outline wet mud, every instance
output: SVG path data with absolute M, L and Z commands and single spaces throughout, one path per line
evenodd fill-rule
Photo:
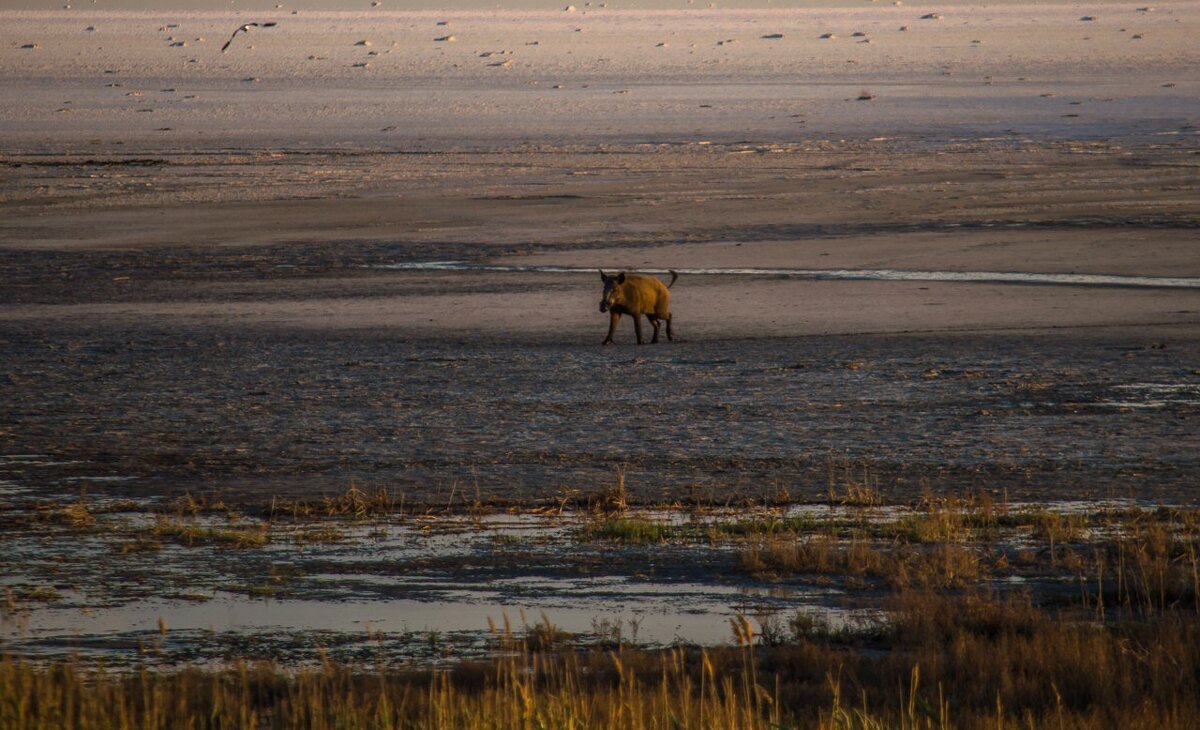
M 644 348 L 492 341 L 412 341 L 389 333 L 248 329 L 35 331 L 8 327 L 0 338 L 3 389 L 0 470 L 5 489 L 51 497 L 87 493 L 99 497 L 169 500 L 189 493 L 241 505 L 267 505 L 273 498 L 316 499 L 350 487 L 385 488 L 414 505 L 459 507 L 475 503 L 533 506 L 579 500 L 610 485 L 623 472 L 631 501 L 646 504 L 819 499 L 848 472 L 892 499 L 912 499 L 924 491 L 987 489 L 1025 499 L 1129 497 L 1191 501 L 1200 458 L 1194 429 L 1200 402 L 1200 353 L 1194 341 L 1054 337 L 837 337 L 677 343 Z

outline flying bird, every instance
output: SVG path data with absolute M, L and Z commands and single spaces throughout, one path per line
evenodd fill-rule
M 248 32 L 251 27 L 258 27 L 267 28 L 276 26 L 278 22 L 265 22 L 261 23 L 255 22 L 251 22 L 243 25 L 235 30 L 228 41 L 221 47 L 221 52 L 224 53 L 230 45 L 239 32 Z

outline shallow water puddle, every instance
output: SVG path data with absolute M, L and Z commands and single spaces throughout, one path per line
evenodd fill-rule
M 3 636 L 20 646 L 27 639 L 69 646 L 76 639 L 137 635 L 151 636 L 160 632 L 160 623 L 171 631 L 205 631 L 223 634 L 271 632 L 381 632 L 385 634 L 474 633 L 483 638 L 490 624 L 500 627 L 510 621 L 516 631 L 548 621 L 562 631 L 594 637 L 607 627 L 623 627 L 624 639 L 652 645 L 669 645 L 681 642 L 708 645 L 727 643 L 731 636 L 729 619 L 741 614 L 753 617 L 773 613 L 766 591 L 752 590 L 713 596 L 709 586 L 690 586 L 675 594 L 673 587 L 646 584 L 619 595 L 582 595 L 573 601 L 553 596 L 516 602 L 503 601 L 500 591 L 478 602 L 467 596 L 456 600 L 425 601 L 413 599 L 332 602 L 319 600 L 257 600 L 225 594 L 204 602 L 177 600 L 154 600 L 101 609 L 40 609 L 17 621 L 5 621 Z M 836 626 L 848 622 L 849 613 L 825 606 L 814 605 L 807 609 Z M 745 611 L 733 610 L 741 602 Z
M 1200 277 L 1172 277 L 1016 272 L 966 271 L 930 271 L 883 269 L 804 269 L 782 268 L 676 268 L 675 272 L 683 275 L 740 276 L 764 276 L 816 280 L 920 281 L 964 283 L 994 283 L 1115 287 L 1200 289 Z M 596 269 L 588 267 L 499 265 L 451 261 L 405 262 L 377 265 L 370 268 L 423 271 L 471 271 L 513 273 L 567 273 L 594 274 Z M 643 274 L 668 274 L 669 269 L 640 269 Z
M 1113 386 L 1123 398 L 1096 402 L 1095 406 L 1128 409 L 1158 409 L 1181 405 L 1200 405 L 1200 383 L 1132 383 Z
M 85 463 L 77 460 L 60 460 L 48 455 L 40 454 L 12 454 L 8 455 L 0 455 L 0 472 L 22 471 L 29 467 L 54 467 L 75 465 Z

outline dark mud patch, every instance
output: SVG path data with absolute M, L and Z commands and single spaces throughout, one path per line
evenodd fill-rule
M 735 503 L 818 499 L 851 474 L 892 499 L 913 499 L 925 491 L 985 489 L 1031 500 L 1120 496 L 1191 502 L 1200 462 L 1194 443 L 1198 348 L 1190 341 L 1155 342 L 1158 348 L 1131 349 L 1128 340 L 1000 337 L 869 337 L 784 339 L 689 343 L 636 351 L 569 345 L 469 341 L 411 342 L 388 332 L 112 330 L 38 332 L 8 329 L 0 339 L 5 397 L 0 403 L 0 478 L 6 490 L 24 490 L 43 497 L 78 495 L 171 499 L 186 493 L 262 509 L 274 498 L 319 500 L 349 487 L 385 488 L 412 505 L 461 509 L 474 503 L 530 506 L 582 501 L 624 475 L 632 504 Z
M 39 159 L 34 156 L 20 160 L 3 160 L 4 164 L 13 168 L 30 167 L 67 167 L 71 168 L 116 167 L 150 167 L 170 164 L 168 160 L 160 158 L 119 158 L 75 160 L 54 158 L 46 159 Z

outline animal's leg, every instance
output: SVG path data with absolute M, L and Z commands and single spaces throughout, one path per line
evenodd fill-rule
M 661 323 L 657 316 L 648 315 L 648 319 L 653 327 L 653 335 L 651 341 L 652 345 L 659 342 L 659 338 Z
M 641 316 L 637 314 L 632 314 L 635 328 L 636 340 L 639 345 L 643 344 L 643 332 L 641 320 Z
M 613 343 L 613 336 L 615 332 L 621 316 L 617 311 L 610 311 L 610 324 L 606 339 L 601 343 L 605 345 Z
M 672 324 L 672 319 L 669 314 L 666 318 L 666 329 L 667 337 L 669 341 L 673 341 Z

